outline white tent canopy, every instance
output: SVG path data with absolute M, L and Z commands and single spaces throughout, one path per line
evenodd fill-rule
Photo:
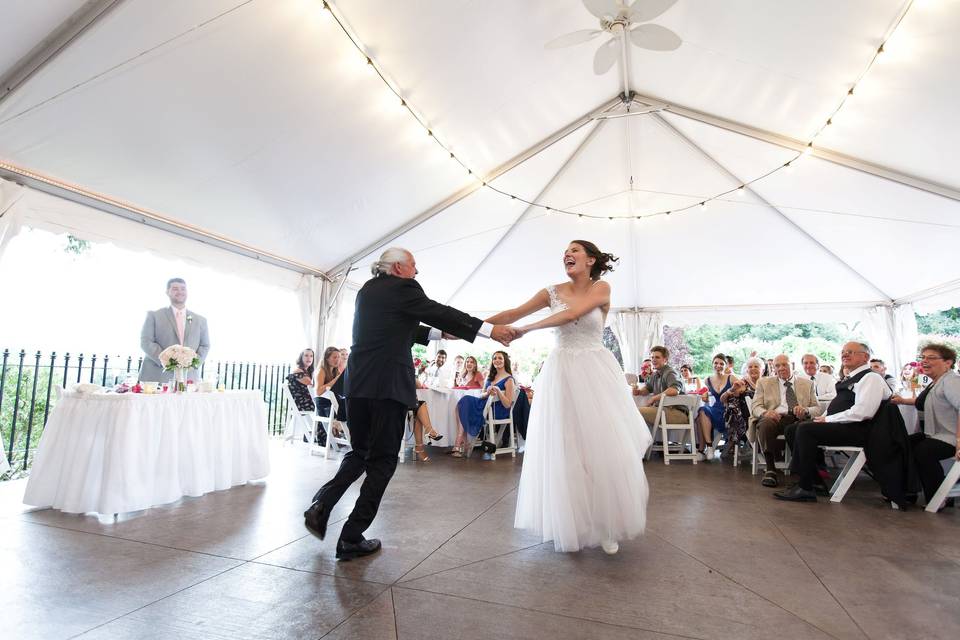
M 761 0 L 681 0 L 655 21 L 681 35 L 685 44 L 669 53 L 630 48 L 627 73 L 593 74 L 591 59 L 599 42 L 549 51 L 542 45 L 563 33 L 597 26 L 580 0 L 386 3 L 369 0 L 329 2 L 344 31 L 318 0 L 170 0 L 161 7 L 150 0 L 0 0 L 0 74 L 0 176 L 195 239 L 303 274 L 334 279 L 352 264 L 351 286 L 365 280 L 369 263 L 384 246 L 400 244 L 415 251 L 425 288 L 434 297 L 478 313 L 519 303 L 544 284 L 563 279 L 559 257 L 568 240 L 583 237 L 622 257 L 611 278 L 615 308 L 659 313 L 660 322 L 811 319 L 857 314 L 877 306 L 956 304 L 960 294 L 960 264 L 944 257 L 960 242 L 960 133 L 954 114 L 960 91 L 952 76 L 960 60 L 960 3 L 867 0 L 772 3 Z M 817 141 L 812 155 L 759 180 L 795 157 L 834 112 L 854 83 L 857 89 Z M 552 207 L 600 217 L 582 218 L 533 208 L 489 187 Z M 366 56 L 428 125 L 433 137 L 402 107 Z M 300 282 L 314 297 L 302 307 L 314 318 L 322 288 Z M 676 211 L 746 183 L 750 186 L 690 210 Z M 436 143 L 438 139 L 475 173 L 471 176 Z M 877 47 L 889 37 L 883 56 L 871 66 Z M 346 32 L 365 47 L 361 55 Z

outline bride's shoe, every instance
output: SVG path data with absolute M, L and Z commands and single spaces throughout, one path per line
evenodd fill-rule
M 615 541 L 604 541 L 600 544 L 604 552 L 609 555 L 613 555 L 617 553 L 619 549 L 619 544 Z

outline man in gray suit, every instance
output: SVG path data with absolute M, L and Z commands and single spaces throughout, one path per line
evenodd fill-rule
M 164 371 L 159 359 L 159 354 L 170 345 L 181 344 L 195 350 L 203 363 L 210 347 L 206 318 L 186 309 L 187 290 L 185 281 L 179 277 L 168 280 L 166 292 L 171 305 L 154 311 L 148 311 L 141 333 L 141 346 L 145 355 L 140 371 L 140 381 L 168 381 L 174 376 L 172 372 Z M 191 368 L 185 378 L 199 381 L 199 371 Z

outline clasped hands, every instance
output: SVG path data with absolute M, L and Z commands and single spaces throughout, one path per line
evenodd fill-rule
M 524 329 L 509 325 L 494 325 L 491 333 L 490 338 L 500 343 L 504 346 L 509 346 L 512 341 L 521 338 L 526 332 Z M 451 334 L 444 332 L 442 337 L 447 340 L 455 340 L 459 338 Z

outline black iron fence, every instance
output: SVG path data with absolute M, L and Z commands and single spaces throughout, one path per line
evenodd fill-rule
M 89 355 L 51 352 L 45 356 L 41 351 L 27 353 L 24 349 L 16 353 L 4 348 L 0 365 L 0 443 L 10 464 L 9 476 L 20 475 L 29 468 L 45 424 L 55 402 L 54 387 L 86 382 L 109 386 L 131 373 L 138 372 L 143 358 Z M 268 406 L 266 427 L 272 436 L 282 432 L 287 405 L 281 386 L 292 369 L 290 365 L 227 361 L 207 362 L 201 367 L 201 378 L 206 379 L 208 373 L 216 373 L 219 381 L 228 389 L 261 390 Z

